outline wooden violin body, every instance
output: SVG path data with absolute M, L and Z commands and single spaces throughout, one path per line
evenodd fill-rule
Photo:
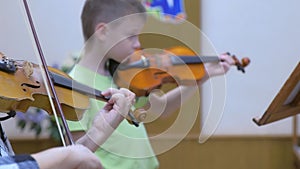
M 3 54 L 0 54 L 1 65 L 3 65 L 10 62 L 14 64 L 16 67 L 15 71 L 9 72 L 5 70 L 0 70 L 0 80 L 1 84 L 0 91 L 1 94 L 0 99 L 0 111 L 2 112 L 17 111 L 26 112 L 29 107 L 35 107 L 40 108 L 46 111 L 51 115 L 53 114 L 49 100 L 47 91 L 46 86 L 43 80 L 41 70 L 39 66 L 35 64 L 24 61 L 20 62 L 16 62 L 5 58 Z M 89 97 L 81 93 L 77 92 L 70 92 L 70 90 L 59 86 L 54 86 L 57 91 L 59 99 L 61 102 L 62 108 L 65 113 L 66 118 L 70 120 L 76 120 L 81 119 L 84 112 L 89 106 Z M 64 73 L 53 68 L 48 69 L 58 74 L 70 79 L 70 77 Z
M 1 81 L 0 90 L 0 112 L 20 111 L 25 113 L 29 107 L 36 107 L 45 110 L 49 115 L 53 115 L 52 107 L 49 100 L 49 95 L 47 91 L 47 84 L 44 83 L 41 68 L 36 64 L 25 61 L 16 61 L 7 58 L 0 52 L 0 83 Z M 109 98 L 105 98 L 101 93 L 101 91 L 91 88 L 75 81 L 67 74 L 57 69 L 50 67 L 48 67 L 53 82 L 63 111 L 66 119 L 75 121 L 81 119 L 85 111 L 89 108 L 90 102 L 89 98 L 93 98 L 104 101 L 108 101 Z M 146 112 L 140 110 L 132 112 L 135 114 L 129 114 L 129 118 L 128 121 L 136 125 L 145 118 Z
M 193 51 L 185 47 L 178 46 L 180 47 L 175 47 L 165 50 L 161 51 L 141 50 L 137 51 L 118 66 L 114 73 L 114 80 L 116 84 L 120 87 L 124 87 L 129 89 L 134 92 L 138 96 L 147 96 L 154 89 L 161 88 L 162 84 L 169 83 L 175 83 L 178 85 L 187 85 L 196 84 L 195 82 L 202 79 L 206 73 L 203 63 L 208 62 L 220 62 L 219 57 L 215 56 L 200 57 L 196 55 Z M 248 65 L 250 61 L 248 58 L 244 58 L 242 64 L 237 60 L 235 56 L 232 56 L 236 62 L 238 69 L 244 72 L 244 67 Z

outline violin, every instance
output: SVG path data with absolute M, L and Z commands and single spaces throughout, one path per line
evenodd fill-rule
M 3 112 L 17 111 L 26 112 L 29 107 L 36 107 L 45 110 L 49 115 L 53 115 L 53 113 L 49 100 L 45 84 L 42 77 L 42 73 L 39 65 L 25 61 L 18 61 L 7 58 L 4 54 L 0 53 L 0 79 L 1 83 L 0 92 L 0 111 Z M 75 121 L 81 119 L 84 113 L 89 107 L 89 98 L 93 98 L 104 101 L 108 101 L 110 99 L 103 96 L 99 90 L 94 89 L 75 81 L 67 74 L 57 69 L 50 67 L 48 67 L 51 78 L 53 82 L 63 111 L 66 119 Z M 141 111 L 136 111 L 132 112 L 129 112 L 127 119 L 130 123 L 136 126 L 145 118 L 145 112 Z
M 201 80 L 205 76 L 206 72 L 204 67 L 204 63 L 209 62 L 221 62 L 218 56 L 203 56 L 199 57 L 190 48 L 179 46 L 177 46 L 172 48 L 158 51 L 156 50 L 137 50 L 134 54 L 130 56 L 123 62 L 114 67 L 114 80 L 116 84 L 120 87 L 128 88 L 132 91 L 138 96 L 148 96 L 152 90 L 160 88 L 163 84 L 168 83 L 175 83 L 178 85 L 187 85 L 196 84 L 193 82 Z M 239 71 L 245 72 L 245 68 L 250 62 L 250 58 L 243 58 L 240 62 L 235 55 L 230 56 L 234 59 L 235 65 Z M 230 55 L 229 53 L 226 54 Z

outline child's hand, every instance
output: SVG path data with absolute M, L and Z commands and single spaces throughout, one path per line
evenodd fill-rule
M 110 98 L 102 110 L 98 112 L 98 113 L 95 117 L 93 125 L 95 127 L 99 130 L 110 131 L 115 129 L 128 114 L 132 106 L 135 102 L 135 94 L 127 89 L 123 88 L 119 89 L 110 88 L 110 89 L 103 91 L 102 94 L 103 95 Z
M 123 88 L 119 89 L 110 88 L 110 89 L 103 91 L 102 94 L 104 96 L 110 98 L 104 107 L 104 108 L 99 111 L 94 118 L 93 123 L 91 127 L 85 135 L 80 139 L 76 142 L 87 146 L 90 150 L 94 151 L 101 145 L 105 142 L 105 141 L 113 132 L 128 114 L 128 113 L 132 106 L 135 102 L 135 94 L 127 89 Z
M 225 53 L 226 54 L 221 54 L 219 57 L 220 61 L 218 62 L 212 62 L 206 63 L 204 64 L 206 71 L 207 75 L 205 76 L 212 77 L 222 75 L 228 72 L 231 66 L 235 64 L 235 62 L 233 58 L 229 55 Z

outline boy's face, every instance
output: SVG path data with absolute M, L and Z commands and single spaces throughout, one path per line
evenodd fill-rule
M 131 16 L 124 18 L 119 24 L 112 24 L 115 26 L 111 26 L 109 39 L 107 40 L 111 41 L 111 47 L 107 55 L 109 59 L 110 58 L 116 60 L 117 62 L 121 62 L 135 51 L 140 48 L 141 48 L 141 45 L 139 39 L 139 34 L 140 34 L 145 23 L 140 16 Z

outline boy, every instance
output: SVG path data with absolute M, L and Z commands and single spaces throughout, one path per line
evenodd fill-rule
M 137 0 L 87 0 L 84 5 L 81 16 L 83 33 L 85 41 L 85 45 L 80 59 L 71 72 L 71 76 L 76 80 L 99 90 L 109 87 L 116 87 L 108 70 L 109 64 L 108 60 L 112 59 L 119 63 L 135 51 L 141 47 L 138 37 L 146 21 L 146 16 L 144 6 Z M 100 144 L 93 143 L 94 138 L 83 132 L 89 129 L 94 118 L 94 113 L 104 105 L 102 101 L 92 100 L 91 108 L 85 113 L 83 119 L 79 122 L 68 122 L 70 129 L 78 143 L 85 145 L 94 144 L 90 149 L 95 152 L 100 159 L 104 168 L 109 169 L 114 169 L 118 168 L 125 169 L 157 169 L 159 165 L 149 141 L 144 125 L 142 124 L 138 127 L 133 126 L 124 121 L 117 127 L 108 140 Z M 220 55 L 225 62 L 206 65 L 207 69 L 211 75 L 217 75 L 226 73 L 233 61 L 226 55 Z M 195 92 L 188 90 L 189 87 L 182 86 L 175 90 L 180 92 L 172 92 L 163 96 L 171 101 L 175 101 L 175 104 L 167 104 L 166 111 L 174 111 L 174 105 L 178 105 L 178 95 L 183 91 L 187 91 L 187 96 L 191 95 Z M 222 67 L 222 69 L 211 70 Z M 157 97 L 158 100 L 164 98 Z M 198 83 L 200 85 L 204 80 Z

